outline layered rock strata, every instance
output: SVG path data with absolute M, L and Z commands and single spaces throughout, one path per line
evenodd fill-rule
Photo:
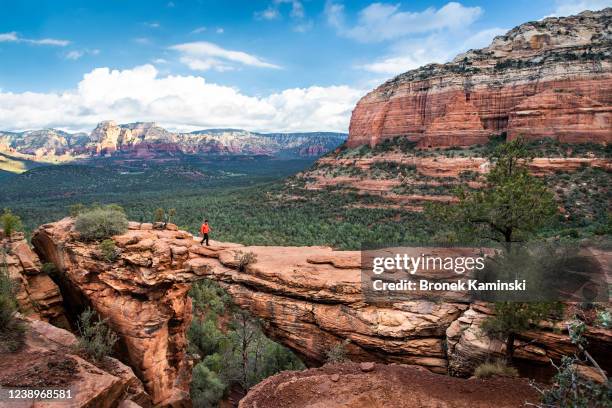
M 212 279 L 224 286 L 237 305 L 263 320 L 266 334 L 296 352 L 307 364 L 313 366 L 325 363 L 329 349 L 349 339 L 346 349 L 351 360 L 420 365 L 434 372 L 470 376 L 475 365 L 487 358 L 504 356 L 504 345 L 480 332 L 476 323 L 490 312 L 486 306 L 461 302 L 404 301 L 383 305 L 366 304 L 361 289 L 359 252 L 335 251 L 327 247 L 246 247 L 234 244 L 214 243 L 209 247 L 203 247 L 189 234 L 169 224 L 163 229 L 154 229 L 151 224 L 130 223 L 129 231 L 113 238 L 119 249 L 119 258 L 113 263 L 101 261 L 97 245 L 80 242 L 71 218 L 42 226 L 35 232 L 32 241 L 41 257 L 57 266 L 60 271 L 59 285 L 72 311 L 90 304 L 120 336 L 119 357 L 135 370 L 155 404 L 186 404 L 191 367 L 186 354 L 186 331 L 191 318 L 191 306 L 187 293 L 192 282 L 205 278 Z M 521 335 L 517 341 L 517 360 L 532 365 L 549 366 L 548 358 L 554 358 L 573 350 L 563 326 L 544 325 L 538 330 Z M 605 350 L 612 340 L 612 330 L 589 328 L 585 334 L 597 350 Z M 236 254 L 252 252 L 257 259 L 240 271 Z
M 34 253 L 21 233 L 16 233 L 9 237 L 3 237 L 4 233 L 0 229 L 0 266 L 5 266 L 9 276 L 17 285 L 17 299 L 20 311 L 28 317 L 49 322 L 60 327 L 69 328 L 62 302 L 62 297 L 59 289 L 46 272 L 44 272 L 38 256 Z
M 612 7 L 596 12 L 587 11 L 575 16 L 548 19 L 525 23 L 494 39 L 488 47 L 460 54 L 451 62 L 444 64 L 431 64 L 402 74 L 386 82 L 362 98 L 353 111 L 347 144 L 351 147 L 366 144 L 373 146 L 386 139 L 402 136 L 417 142 L 420 147 L 461 146 L 486 143 L 488 136 L 507 133 L 510 139 L 523 136 L 529 139 L 549 137 L 568 143 L 592 142 L 609 143 L 612 138 L 612 38 L 611 31 Z

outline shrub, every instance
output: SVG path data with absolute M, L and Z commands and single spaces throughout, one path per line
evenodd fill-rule
M 58 269 L 54 263 L 48 262 L 42 264 L 41 271 L 42 272 L 47 275 L 52 276 L 56 275 L 58 271 Z
M 341 363 L 349 360 L 347 351 L 347 347 L 350 343 L 350 339 L 346 339 L 342 342 L 340 342 L 330 348 L 326 353 L 326 361 L 329 363 Z
M 76 203 L 78 204 L 71 205 L 69 208 L 69 213 L 71 217 L 76 217 L 81 213 L 86 210 L 86 206 L 81 203 Z
M 190 393 L 194 406 L 201 407 L 210 407 L 217 406 L 218 401 L 220 400 L 224 393 L 226 386 L 217 375 L 213 372 L 203 363 L 199 363 L 193 368 L 191 387 Z
M 23 230 L 23 226 L 20 218 L 12 213 L 10 209 L 5 209 L 3 213 L 0 217 L 0 225 L 6 237 L 9 237 L 15 232 Z
M 235 255 L 234 256 L 234 260 L 237 262 L 238 270 L 243 273 L 248 265 L 256 262 L 257 258 L 256 254 L 252 252 L 248 252 L 236 251 Z
M 507 365 L 502 361 L 497 361 L 495 362 L 486 362 L 481 364 L 475 369 L 474 374 L 477 378 L 487 378 L 495 376 L 510 377 L 518 377 L 518 371 L 513 367 Z
M 557 368 L 557 373 L 554 378 L 553 386 L 543 391 L 538 389 L 542 395 L 542 407 L 592 408 L 609 407 L 610 401 L 612 397 L 612 388 L 609 381 L 605 384 L 596 384 L 587 380 L 578 374 L 576 366 L 577 359 L 572 357 L 564 356 L 560 364 Z
M 128 227 L 128 221 L 126 215 L 120 207 L 113 205 L 109 206 L 94 208 L 81 212 L 77 217 L 75 225 L 75 229 L 80 235 L 82 239 L 88 241 L 105 239 L 115 235 L 124 233 Z
M 101 320 L 92 309 L 88 308 L 79 316 L 77 324 L 80 336 L 78 342 L 78 348 L 85 353 L 95 361 L 100 361 L 105 357 L 111 354 L 113 346 L 117 342 L 118 337 L 108 326 L 105 320 Z
M 23 335 L 25 330 L 21 322 L 16 319 L 15 315 L 18 309 L 18 306 L 15 295 L 15 285 L 8 275 L 8 269 L 5 262 L 4 257 L 2 257 L 0 267 L 0 353 L 7 352 L 13 352 L 17 350 L 23 342 Z
M 111 239 L 106 239 L 99 244 L 99 249 L 101 253 L 103 259 L 109 262 L 113 262 L 118 258 L 119 252 L 116 246 L 114 241 Z
M 612 315 L 609 311 L 605 310 L 601 311 L 600 310 L 597 314 L 596 324 L 601 327 L 608 329 L 612 328 Z

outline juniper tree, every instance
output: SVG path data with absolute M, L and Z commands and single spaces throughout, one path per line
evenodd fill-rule
M 461 236 L 469 237 L 477 240 L 494 241 L 502 244 L 505 250 L 509 251 L 512 243 L 526 241 L 552 220 L 557 212 L 557 207 L 552 193 L 541 180 L 529 173 L 527 165 L 532 159 L 523 140 L 516 139 L 507 143 L 500 144 L 489 156 L 491 167 L 484 187 L 476 190 L 461 188 L 457 191 L 459 202 L 455 205 L 433 205 L 427 208 L 428 216 L 443 225 L 449 226 Z M 556 304 L 537 302 L 512 302 L 506 301 L 495 303 L 495 315 L 484 321 L 483 329 L 490 335 L 506 341 L 506 360 L 511 363 L 513 357 L 515 339 L 517 334 L 530 328 L 533 324 L 549 315 Z

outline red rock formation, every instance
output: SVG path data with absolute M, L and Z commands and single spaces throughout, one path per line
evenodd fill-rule
M 597 12 L 584 12 L 577 16 L 562 18 L 548 18 L 542 21 L 526 23 L 495 39 L 489 47 L 460 55 L 447 64 L 431 64 L 400 75 L 382 85 L 362 98 L 355 108 L 351 119 L 348 146 L 352 147 L 364 144 L 375 145 L 385 139 L 402 136 L 419 143 L 421 147 L 468 145 L 487 142 L 488 136 L 505 132 L 512 138 L 522 135 L 528 138 L 553 137 L 566 142 L 593 142 L 608 143 L 612 138 L 611 126 L 612 106 L 612 83 L 611 42 L 605 35 L 612 12 L 612 8 Z
M 47 406 L 67 406 L 75 408 L 95 407 L 100 408 L 114 408 L 118 406 L 127 406 L 131 403 L 138 407 L 151 407 L 150 398 L 144 390 L 141 382 L 130 368 L 113 358 L 105 359 L 103 366 L 97 366 L 86 360 L 75 352 L 77 340 L 72 333 L 39 320 L 28 318 L 21 318 L 25 327 L 25 344 L 15 353 L 3 354 L 0 360 L 0 385 L 5 387 L 70 390 L 72 399 L 52 403 L 26 402 L 22 404 L 15 402 L 8 406 L 5 400 L 0 406 L 38 407 Z
M 186 356 L 186 331 L 191 321 L 191 302 L 187 294 L 192 280 L 198 278 L 194 273 L 184 273 L 183 264 L 189 257 L 188 249 L 194 242 L 189 234 L 181 231 L 152 230 L 151 223 L 114 239 L 123 252 L 120 261 L 113 263 L 102 261 L 96 245 L 88 245 L 75 240 L 76 234 L 72 229 L 73 223 L 71 219 L 65 219 L 57 223 L 44 225 L 34 233 L 32 241 L 41 257 L 55 264 L 60 271 L 58 282 L 70 311 L 75 313 L 90 305 L 98 314 L 107 319 L 110 326 L 120 336 L 119 353 L 122 360 L 130 365 L 141 379 L 154 404 L 177 407 L 188 404 L 188 390 L 191 374 L 191 365 Z
M 15 233 L 12 237 L 0 239 L 0 245 L 6 253 L 0 253 L 0 263 L 6 264 L 9 276 L 18 286 L 16 295 L 20 311 L 28 317 L 49 322 L 59 327 L 70 328 L 65 315 L 60 290 L 48 275 L 41 270 L 41 264 L 38 257 L 31 249 L 21 233 Z M 4 235 L 0 229 L 0 238 Z
M 345 364 L 327 365 L 323 367 L 299 372 L 284 372 L 268 378 L 251 389 L 245 398 L 240 401 L 239 408 L 290 408 L 313 407 L 338 408 L 348 407 L 355 408 L 438 408 L 442 407 L 463 408 L 512 408 L 522 406 L 527 402 L 535 403 L 539 401 L 539 394 L 523 379 L 500 378 L 488 379 L 461 379 L 431 373 L 421 367 L 405 365 L 384 365 L 369 363 L 355 364 Z
M 186 358 L 185 332 L 191 319 L 191 306 L 187 293 L 192 281 L 205 277 L 221 282 L 237 305 L 266 321 L 264 329 L 269 336 L 293 350 L 310 365 L 325 363 L 328 349 L 348 339 L 347 354 L 353 361 L 372 361 L 421 365 L 434 372 L 446 373 L 448 369 L 459 375 L 470 375 L 475 364 L 486 358 L 503 356 L 503 343 L 487 338 L 474 323 L 490 312 L 485 306 L 471 305 L 464 301 L 436 303 L 422 300 L 404 301 L 386 305 L 373 305 L 365 302 L 361 289 L 360 253 L 355 251 L 335 251 L 326 247 L 244 247 L 239 245 L 215 243 L 209 247 L 203 247 L 189 234 L 169 223 L 167 230 L 155 230 L 151 224 L 131 224 L 127 233 L 113 238 L 121 252 L 118 260 L 111 264 L 100 260 L 96 244 L 79 243 L 71 218 L 45 225 L 35 232 L 32 241 L 42 258 L 57 265 L 61 272 L 60 286 L 70 309 L 75 311 L 84 304 L 91 305 L 121 337 L 120 358 L 135 370 L 155 404 L 186 404 L 191 365 Z M 565 329 L 544 326 L 539 330 L 518 337 L 517 342 L 532 342 L 517 352 L 517 361 L 531 365 L 548 366 L 548 358 L 572 351 Z M 612 330 L 591 329 L 586 333 L 592 345 L 602 353 L 612 340 Z M 239 272 L 235 258 L 236 251 L 254 252 L 256 261 Z

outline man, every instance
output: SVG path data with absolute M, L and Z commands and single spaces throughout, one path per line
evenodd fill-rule
M 208 223 L 208 222 L 207 218 L 201 226 L 201 232 L 202 236 L 201 245 L 205 242 L 206 242 L 206 246 L 209 246 L 209 237 L 210 227 Z

